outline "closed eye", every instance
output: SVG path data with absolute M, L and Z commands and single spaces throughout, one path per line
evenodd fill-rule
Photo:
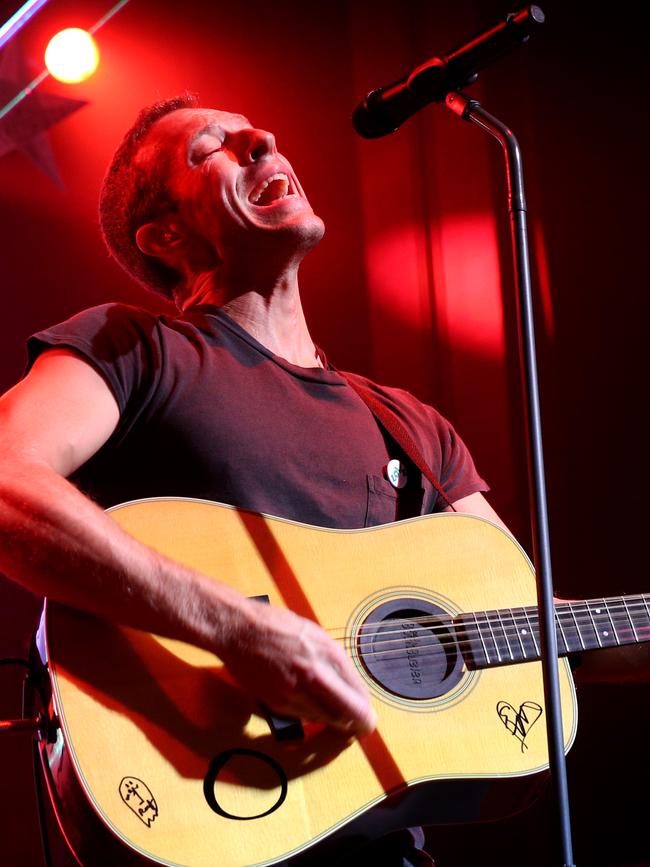
M 190 162 L 195 165 L 201 163 L 214 154 L 223 150 L 226 141 L 211 135 L 200 138 L 194 142 L 190 150 Z
M 199 152 L 198 157 L 201 160 L 205 159 L 210 156 L 223 150 L 226 143 L 222 141 L 217 143 L 211 142 L 203 149 Z

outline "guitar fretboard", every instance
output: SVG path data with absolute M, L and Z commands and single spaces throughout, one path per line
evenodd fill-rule
M 641 642 L 650 640 L 650 595 L 639 595 L 557 603 L 555 607 L 555 621 L 559 656 L 564 656 L 571 653 Z M 460 615 L 454 620 L 468 668 L 477 669 L 540 659 L 540 634 L 537 607 L 524 607 L 481 611 Z

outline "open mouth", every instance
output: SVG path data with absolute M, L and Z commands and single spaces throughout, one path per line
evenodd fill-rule
M 289 179 L 287 175 L 283 173 L 275 173 L 258 184 L 252 191 L 249 196 L 250 203 L 256 206 L 261 207 L 268 206 L 293 194 L 291 191 Z

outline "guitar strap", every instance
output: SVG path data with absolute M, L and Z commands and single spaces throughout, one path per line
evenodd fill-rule
M 431 483 L 442 499 L 453 511 L 457 511 L 445 493 L 441 484 L 429 466 L 411 435 L 396 415 L 373 395 L 368 389 L 351 376 L 337 370 L 368 407 L 377 421 L 402 449 L 427 480 Z

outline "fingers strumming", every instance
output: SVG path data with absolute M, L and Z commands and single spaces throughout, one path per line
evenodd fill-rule
M 347 732 L 365 734 L 375 729 L 377 720 L 375 711 L 370 702 L 369 692 L 355 671 L 351 684 L 338 671 L 328 666 L 321 666 L 317 672 L 312 685 L 317 692 L 317 699 L 326 715 L 325 720 L 328 724 Z

